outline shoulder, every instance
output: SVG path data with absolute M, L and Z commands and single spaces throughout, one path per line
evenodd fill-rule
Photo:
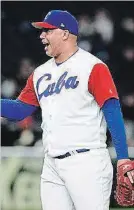
M 36 68 L 33 73 L 33 80 L 35 81 L 39 79 L 40 77 L 46 73 L 50 72 L 53 64 L 54 59 L 52 58 L 50 59 L 46 62 Z
M 34 71 L 34 74 L 37 73 L 44 71 L 43 72 L 50 70 L 47 68 L 50 68 L 52 64 L 54 59 L 52 58 L 50 59 L 46 62 L 37 67 Z
M 88 61 L 89 63 L 89 61 L 95 64 L 98 63 L 105 63 L 97 57 L 92 54 L 91 53 L 84 50 L 83 49 L 79 48 L 79 54 L 83 59 Z
M 85 63 L 86 63 L 92 67 L 95 67 L 93 66 L 100 63 L 106 65 L 104 62 L 89 52 L 86 51 L 80 48 L 79 49 L 79 56 L 81 59 L 79 60 L 81 60 Z

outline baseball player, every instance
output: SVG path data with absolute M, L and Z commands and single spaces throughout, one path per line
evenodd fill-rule
M 77 43 L 78 31 L 78 24 L 76 19 L 69 12 L 60 10 L 52 10 L 46 16 L 42 22 L 36 22 L 32 23 L 33 26 L 41 29 L 40 38 L 44 48 L 45 53 L 52 58 L 42 65 L 36 68 L 34 72 L 29 77 L 26 85 L 16 100 L 1 99 L 2 116 L 12 120 L 21 120 L 30 115 L 40 106 L 42 111 L 42 120 L 44 155 L 44 162 L 41 177 L 41 198 L 43 210 L 108 210 L 112 185 L 113 173 L 113 169 L 106 143 L 106 132 L 107 126 L 110 131 L 118 160 L 117 167 L 131 165 L 132 161 L 128 157 L 128 148 L 126 142 L 126 138 L 118 94 L 111 75 L 107 65 L 96 57 L 78 47 Z M 134 181 L 134 172 L 131 168 L 127 174 L 132 184 Z

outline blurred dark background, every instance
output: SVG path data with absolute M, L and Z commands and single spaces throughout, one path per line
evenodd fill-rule
M 49 10 L 58 9 L 67 10 L 73 14 L 78 19 L 79 25 L 79 32 L 78 45 L 82 48 L 97 56 L 106 63 L 109 67 L 117 88 L 119 95 L 124 118 L 127 137 L 128 146 L 134 146 L 134 2 L 92 2 L 60 1 L 53 2 L 43 1 L 45 2 L 37 1 L 21 1 L 17 2 L 9 1 L 1 1 L 1 72 L 2 76 L 1 89 L 1 94 L 2 98 L 10 98 L 15 99 L 23 88 L 29 75 L 33 72 L 35 68 L 49 59 L 45 54 L 39 38 L 40 30 L 37 30 L 31 26 L 31 21 L 42 21 Z M 16 145 L 31 146 L 41 145 L 41 137 L 42 131 L 40 127 L 41 121 L 40 109 L 33 115 L 20 122 L 10 122 L 3 118 L 1 125 L 1 142 L 2 146 L 14 146 Z M 112 146 L 110 136 L 108 132 L 108 146 Z

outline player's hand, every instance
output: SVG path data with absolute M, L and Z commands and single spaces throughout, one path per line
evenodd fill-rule
M 122 206 L 134 206 L 134 199 L 133 195 L 134 189 L 134 161 L 132 160 L 126 159 L 122 159 L 117 162 L 117 175 L 116 173 L 117 180 L 117 184 L 115 192 L 115 196 L 114 196 L 118 204 Z
M 127 175 L 129 179 L 132 184 L 134 183 L 134 170 L 133 170 L 129 172 L 127 172 Z M 132 161 L 129 159 L 120 159 L 122 160 L 118 160 L 117 164 L 117 168 L 123 164 L 125 164 L 126 162 L 126 165 L 128 161 Z

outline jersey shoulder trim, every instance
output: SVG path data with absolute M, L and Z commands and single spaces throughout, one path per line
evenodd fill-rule
M 91 94 L 92 94 L 99 105 L 101 107 L 102 107 L 105 101 L 111 98 L 119 98 L 118 95 L 115 84 L 114 83 L 112 76 L 109 69 L 106 64 L 102 63 L 97 63 L 93 68 L 90 75 L 88 83 L 88 89 Z

